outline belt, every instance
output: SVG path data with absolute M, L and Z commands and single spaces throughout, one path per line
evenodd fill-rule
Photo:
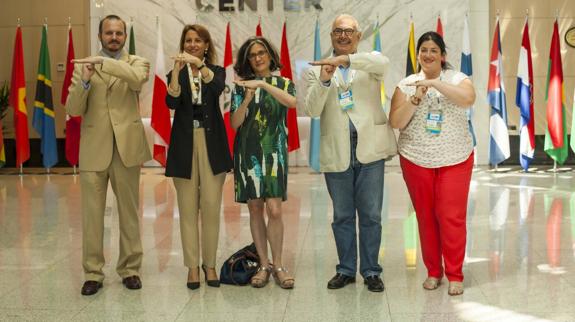
M 194 119 L 193 122 L 193 127 L 196 128 L 203 128 L 203 122 L 199 120 Z

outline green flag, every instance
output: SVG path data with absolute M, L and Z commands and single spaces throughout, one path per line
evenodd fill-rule
M 135 41 L 134 30 L 133 25 L 132 23 L 130 27 L 129 44 L 129 49 L 128 51 L 130 55 L 134 55 L 136 54 Z

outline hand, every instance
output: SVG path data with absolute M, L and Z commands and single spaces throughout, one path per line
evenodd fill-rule
M 255 89 L 263 87 L 266 84 L 265 81 L 261 80 L 238 80 L 234 81 L 234 83 L 240 86 L 242 86 L 249 89 L 255 90 Z
M 102 64 L 104 60 L 104 58 L 100 56 L 90 56 L 92 57 L 88 57 L 80 59 L 75 59 L 71 60 L 72 63 L 77 64 L 93 64 L 91 65 L 98 64 Z
M 334 67 L 342 66 L 347 67 L 349 67 L 349 57 L 346 55 L 341 55 L 334 57 L 330 57 L 316 61 L 313 61 L 309 63 L 309 64 L 313 66 L 326 65 L 330 65 Z
M 251 88 L 247 88 L 246 91 L 244 99 L 244 101 L 249 102 L 247 103 L 251 102 L 251 101 L 255 95 L 255 90 Z
M 95 68 L 94 64 L 83 64 L 82 67 L 81 79 L 85 82 L 91 81 L 90 80 L 92 76 L 95 72 Z
M 192 55 L 185 52 L 183 52 L 176 55 L 169 57 L 177 62 L 180 62 L 184 64 L 189 64 L 193 65 L 196 67 L 202 66 L 203 62 L 203 61 L 197 57 Z
M 323 65 L 321 66 L 320 77 L 320 81 L 326 83 L 324 82 L 330 81 L 334 74 L 336 69 L 337 68 L 331 65 Z
M 174 59 L 174 61 L 173 74 L 177 75 L 181 71 L 185 64 L 185 62 L 181 59 Z
M 430 86 L 429 84 L 429 80 L 421 80 L 413 83 L 407 84 L 405 85 L 408 86 L 416 86 L 416 90 L 414 96 L 419 99 L 423 98 L 423 97 L 427 92 Z

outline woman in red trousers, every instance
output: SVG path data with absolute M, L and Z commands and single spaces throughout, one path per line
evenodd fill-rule
M 431 290 L 438 288 L 444 273 L 449 281 L 448 295 L 459 295 L 463 293 L 463 275 L 462 268 L 465 255 L 466 235 L 466 215 L 468 195 L 473 165 L 473 139 L 466 113 L 475 100 L 475 93 L 472 82 L 465 74 L 452 70 L 446 60 L 446 46 L 441 36 L 435 32 L 427 32 L 420 37 L 417 44 L 417 53 L 419 72 L 403 79 L 396 88 L 391 103 L 390 120 L 392 127 L 400 129 L 399 143 L 400 163 L 408 190 L 417 215 L 423 260 L 429 274 L 423 285 L 424 289 Z

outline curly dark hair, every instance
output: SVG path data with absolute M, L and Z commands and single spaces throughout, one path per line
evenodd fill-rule
M 266 38 L 262 37 L 251 37 L 244 42 L 238 51 L 236 62 L 234 66 L 234 69 L 237 75 L 243 79 L 252 79 L 256 77 L 252 69 L 248 58 L 249 52 L 251 48 L 254 44 L 259 44 L 263 46 L 269 54 L 270 58 L 270 71 L 273 72 L 282 68 L 277 50 L 275 48 Z

